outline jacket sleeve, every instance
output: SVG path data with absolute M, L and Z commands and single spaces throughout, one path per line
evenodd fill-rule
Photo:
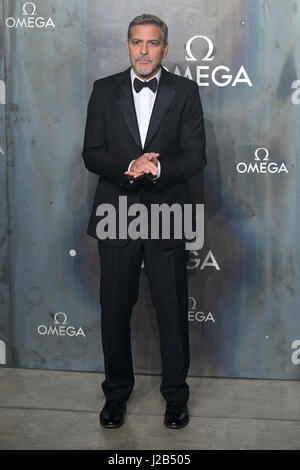
M 160 158 L 161 170 L 161 174 L 155 185 L 157 190 L 158 189 L 182 182 L 188 178 L 201 172 L 207 163 L 206 159 L 205 150 L 206 142 L 202 107 L 197 84 L 195 82 L 193 87 L 187 98 L 184 108 L 184 113 L 182 119 L 180 135 L 180 147 L 178 156 L 173 158 L 166 159 Z
M 128 177 L 124 173 L 127 169 L 128 165 L 124 167 L 124 160 L 117 155 L 107 151 L 103 105 L 101 94 L 95 81 L 88 105 L 86 122 L 82 155 L 86 168 L 90 171 L 97 174 L 104 179 L 107 180 L 131 190 L 131 186 Z M 138 155 L 128 156 L 128 163 L 138 156 Z

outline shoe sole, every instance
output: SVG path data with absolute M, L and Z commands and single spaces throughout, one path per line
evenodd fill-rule
M 184 427 L 188 425 L 189 423 L 189 421 L 186 422 L 180 425 L 169 425 L 165 423 L 164 423 L 166 427 L 170 428 L 171 429 L 179 429 Z
M 105 425 L 100 422 L 100 425 L 105 428 L 111 428 L 109 429 L 117 428 L 121 427 L 124 423 L 123 421 L 122 423 L 115 425 Z

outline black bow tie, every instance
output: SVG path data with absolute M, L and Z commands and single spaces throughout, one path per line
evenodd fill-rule
M 148 81 L 142 81 L 136 78 L 134 80 L 134 87 L 136 92 L 139 93 L 143 87 L 149 87 L 153 93 L 155 93 L 158 85 L 157 79 L 155 76 L 154 78 Z

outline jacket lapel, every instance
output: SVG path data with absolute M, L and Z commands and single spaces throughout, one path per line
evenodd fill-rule
M 162 66 L 161 71 L 161 75 L 156 98 L 152 112 L 144 147 L 145 148 L 148 146 L 158 130 L 165 115 L 175 95 L 175 89 L 169 85 L 168 80 L 168 73 Z
M 151 117 L 145 142 L 144 149 L 148 146 L 158 130 L 165 115 L 175 95 L 175 89 L 168 84 L 168 73 L 162 66 L 162 70 L 156 98 L 151 116 Z M 119 80 L 117 90 L 119 104 L 130 131 L 137 145 L 141 150 L 143 149 L 140 136 L 132 92 L 130 72 L 131 67 L 126 70 Z
M 130 68 L 123 73 L 120 79 L 119 84 L 117 87 L 118 101 L 125 119 L 127 123 L 129 129 L 138 147 L 142 149 L 137 119 L 135 109 L 131 83 L 130 72 Z

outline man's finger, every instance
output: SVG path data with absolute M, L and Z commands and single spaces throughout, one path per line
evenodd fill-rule
M 146 154 L 148 159 L 151 160 L 154 158 L 158 158 L 160 154 L 158 153 L 150 153 Z
M 123 173 L 127 175 L 127 176 L 131 176 L 136 179 L 138 177 L 143 176 L 144 173 L 142 172 L 131 171 L 127 171 Z
M 157 168 L 156 164 L 151 161 L 147 161 L 146 163 L 145 161 L 143 162 L 136 163 L 134 162 L 131 167 L 131 171 L 136 172 L 142 172 L 147 173 L 152 172 L 150 173 L 157 172 Z

